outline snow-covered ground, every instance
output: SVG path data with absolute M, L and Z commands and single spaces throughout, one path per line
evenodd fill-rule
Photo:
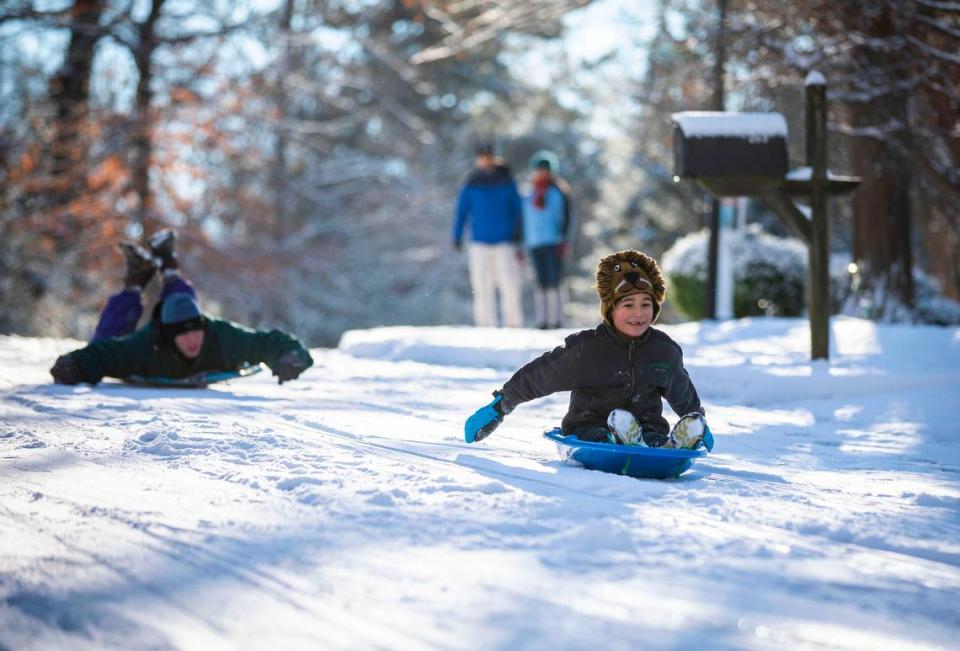
M 451 328 L 374 330 L 347 334 L 338 350 L 314 350 L 317 363 L 300 381 L 277 387 L 267 373 L 204 390 L 149 390 L 107 381 L 96 387 L 49 385 L 48 366 L 77 342 L 0 337 L 0 649 L 440 648 L 493 649 L 956 648 L 960 610 L 960 329 L 884 326 L 851 319 L 835 319 L 832 363 L 809 363 L 806 325 L 800 320 L 761 319 L 663 328 L 683 345 L 688 368 L 705 401 L 718 448 L 677 481 L 641 481 L 564 466 L 541 432 L 559 422 L 567 396 L 559 395 L 519 408 L 491 438 L 476 447 L 462 443 L 462 422 L 515 367 L 562 340 L 559 333 Z

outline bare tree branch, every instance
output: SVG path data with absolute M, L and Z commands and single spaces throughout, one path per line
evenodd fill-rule
M 32 2 L 25 6 L 10 10 L 0 13 L 0 24 L 11 21 L 26 20 L 38 20 L 47 21 L 51 19 L 56 19 L 58 23 L 64 18 L 70 15 L 71 7 L 68 6 L 58 10 L 38 10 L 33 7 Z
M 952 37 L 960 39 L 960 29 L 956 29 L 945 24 L 944 21 L 939 21 L 927 16 L 919 15 L 913 19 Z
M 908 41 L 929 55 L 941 60 L 957 65 L 960 65 L 960 54 L 949 53 L 929 45 L 912 36 L 907 36 Z
M 869 104 L 881 98 L 910 92 L 923 85 L 932 73 L 928 72 L 924 75 L 920 75 L 916 77 L 907 77 L 894 82 L 890 82 L 880 85 L 873 85 L 863 89 L 843 90 L 832 88 L 828 90 L 828 96 L 831 101 L 839 101 L 849 104 Z
M 436 45 L 422 50 L 411 57 L 410 63 L 416 65 L 451 58 L 461 53 L 482 45 L 495 38 L 507 30 L 520 30 L 557 19 L 575 9 L 585 6 L 591 0 L 542 0 L 538 2 L 531 0 L 518 3 L 500 0 L 484 8 L 479 15 L 467 21 L 461 31 L 452 33 Z M 477 4 L 471 3 L 464 6 L 473 9 L 479 8 Z
M 914 0 L 918 5 L 930 9 L 942 11 L 956 11 L 960 12 L 960 2 L 929 0 Z

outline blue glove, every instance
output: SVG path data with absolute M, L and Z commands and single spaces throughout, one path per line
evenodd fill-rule
M 706 448 L 708 452 L 712 452 L 714 445 L 714 438 L 709 426 L 704 423 L 704 428 L 703 437 L 701 442 Z
M 466 443 L 473 443 L 484 439 L 496 429 L 502 421 L 504 416 L 502 405 L 502 393 L 497 390 L 493 401 L 478 410 L 466 420 L 464 430 Z

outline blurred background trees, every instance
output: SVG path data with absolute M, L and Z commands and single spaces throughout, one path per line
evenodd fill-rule
M 792 166 L 803 164 L 802 80 L 810 70 L 818 70 L 828 78 L 834 169 L 858 175 L 864 179 L 852 202 L 838 201 L 834 207 L 834 246 L 848 254 L 855 265 L 846 311 L 866 317 L 911 320 L 929 308 L 916 302 L 931 297 L 931 280 L 948 297 L 960 300 L 960 184 L 960 3 L 923 0 L 855 0 L 843 3 L 815 0 L 788 2 L 728 0 L 727 27 L 727 110 L 777 110 L 785 115 L 790 126 Z M 685 228 L 695 228 L 697 213 L 706 210 L 695 187 L 669 186 L 669 113 L 679 110 L 708 110 L 711 98 L 709 70 L 714 60 L 719 0 L 659 1 L 646 76 L 635 88 L 648 128 L 637 142 L 637 167 L 645 176 L 635 202 L 634 218 L 660 232 L 664 201 L 687 202 Z M 781 229 L 769 216 L 755 215 L 775 232 Z M 952 307 L 939 320 L 956 318 L 957 310 Z
M 253 325 L 290 327 L 315 345 L 333 344 L 344 328 L 399 323 L 467 323 L 471 309 L 465 262 L 449 245 L 454 200 L 478 138 L 493 139 L 522 180 L 530 154 L 546 147 L 560 155 L 562 176 L 572 184 L 578 231 L 571 281 L 574 321 L 593 319 L 590 270 L 598 254 L 631 245 L 660 254 L 681 237 L 702 227 L 708 203 L 697 187 L 672 182 L 671 112 L 710 107 L 718 0 L 627 2 L 623 0 L 373 0 L 366 1 L 268 0 L 197 2 L 190 0 L 11 0 L 0 5 L 0 331 L 86 337 L 106 294 L 116 288 L 121 260 L 114 243 L 170 225 L 179 230 L 186 270 L 197 280 L 207 309 Z M 854 203 L 836 209 L 835 242 L 859 264 L 850 311 L 881 318 L 916 318 L 914 267 L 927 270 L 947 296 L 960 298 L 960 58 L 960 6 L 931 0 L 790 3 L 728 0 L 726 87 L 730 110 L 780 110 L 791 125 L 791 154 L 800 163 L 802 82 L 807 70 L 819 68 L 830 82 L 835 168 L 865 177 Z M 778 233 L 775 220 L 755 210 L 750 219 Z

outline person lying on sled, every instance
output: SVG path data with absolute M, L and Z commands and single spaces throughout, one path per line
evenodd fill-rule
M 179 273 L 174 231 L 167 229 L 155 234 L 149 241 L 149 250 L 127 241 L 120 244 L 126 263 L 125 288 L 110 298 L 101 315 L 90 345 L 58 357 L 50 372 L 58 384 L 97 383 L 104 377 L 124 378 L 134 374 L 154 377 L 183 378 L 207 371 L 235 371 L 247 365 L 265 363 L 281 383 L 294 379 L 313 364 L 311 356 L 298 340 L 278 330 L 258 331 L 227 321 L 205 315 L 201 312 L 193 285 Z M 163 286 L 161 298 L 149 322 L 137 331 L 136 326 L 143 312 L 142 291 L 156 273 L 161 273 Z
M 561 391 L 571 391 L 569 409 L 562 422 L 563 435 L 576 435 L 580 440 L 652 447 L 695 448 L 703 445 L 712 450 L 713 438 L 704 420 L 704 411 L 696 390 L 683 364 L 681 347 L 666 334 L 653 327 L 665 296 L 665 283 L 658 264 L 653 258 L 635 250 L 625 250 L 600 260 L 596 275 L 602 323 L 594 329 L 585 330 L 567 337 L 564 344 L 523 366 L 494 395 L 494 400 L 473 414 L 465 423 L 465 440 L 470 444 L 486 437 L 520 404 Z M 662 413 L 662 397 L 681 418 L 672 431 Z

